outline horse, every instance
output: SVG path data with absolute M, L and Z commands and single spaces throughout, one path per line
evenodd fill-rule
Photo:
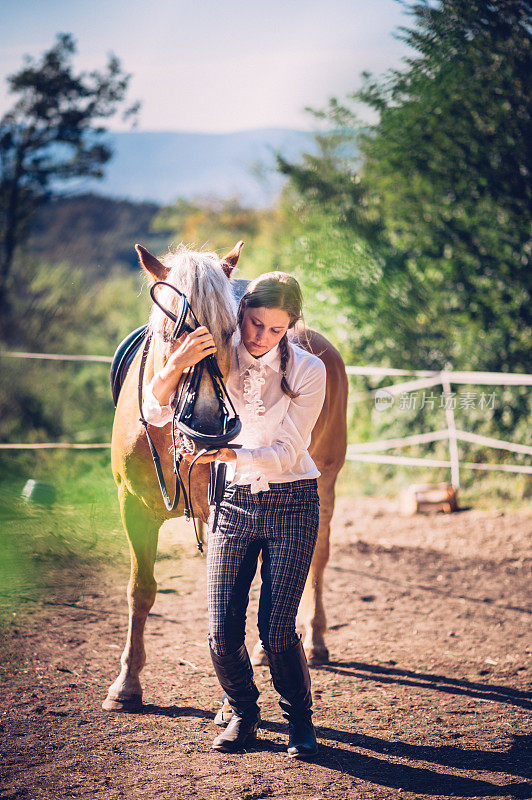
M 155 600 L 157 588 L 154 573 L 159 528 L 166 519 L 184 515 L 183 497 L 172 511 L 168 511 L 161 495 L 145 430 L 139 416 L 139 374 L 148 383 L 177 345 L 171 334 L 173 324 L 158 306 L 154 305 L 148 322 L 149 346 L 143 358 L 140 348 L 130 363 L 118 396 L 112 434 L 111 465 L 117 488 L 122 522 L 129 542 L 131 570 L 127 591 L 129 610 L 128 631 L 119 674 L 110 687 L 102 707 L 109 711 L 136 711 L 142 707 L 142 688 L 139 677 L 145 663 L 144 632 L 146 620 Z M 344 363 L 338 351 L 320 334 L 309 329 L 298 329 L 291 339 L 315 354 L 325 363 L 327 376 L 326 397 L 312 435 L 309 451 L 319 470 L 320 519 L 318 540 L 300 606 L 298 619 L 305 629 L 304 647 L 310 664 L 326 663 L 329 655 L 325 642 L 326 619 L 323 601 L 323 576 L 329 553 L 330 522 L 333 515 L 336 477 L 345 460 L 346 432 L 347 380 Z M 236 325 L 236 303 L 232 285 L 243 282 L 231 280 L 244 243 L 239 243 L 222 258 L 213 253 L 195 252 L 183 246 L 159 260 L 140 245 L 135 246 L 141 266 L 150 282 L 166 281 L 184 293 L 199 322 L 209 328 L 217 347 L 216 358 L 223 378 L 227 377 L 231 361 L 231 341 Z M 210 465 L 199 462 L 194 468 L 190 498 L 196 518 L 205 524 L 209 516 L 208 493 Z M 212 386 L 205 373 L 201 380 L 195 410 L 196 426 L 208 428 L 211 415 L 220 411 Z M 161 428 L 150 426 L 150 436 L 160 456 L 163 474 L 172 475 L 171 424 Z M 178 294 L 159 285 L 161 301 L 177 312 Z M 253 663 L 260 663 L 263 653 L 259 640 L 253 651 Z M 178 468 L 186 486 L 189 466 L 184 460 Z

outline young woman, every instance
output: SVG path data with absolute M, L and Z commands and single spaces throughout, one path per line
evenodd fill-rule
M 262 582 L 257 623 L 280 704 L 289 723 L 289 755 L 302 758 L 318 751 L 312 719 L 312 702 L 309 672 L 302 644 L 295 630 L 295 620 L 317 537 L 319 520 L 318 471 L 307 450 L 312 431 L 324 402 L 326 373 L 323 361 L 287 340 L 287 332 L 302 316 L 302 299 L 299 285 L 293 277 L 280 271 L 261 275 L 249 285 L 240 305 L 227 389 L 243 424 L 237 442 L 243 446 L 240 450 L 223 449 L 204 460 L 227 461 L 230 480 L 221 505 L 216 533 L 209 531 L 207 565 L 210 651 L 216 674 L 234 712 L 228 727 L 215 739 L 212 748 L 230 753 L 240 749 L 255 735 L 260 719 L 257 690 L 245 642 L 245 620 L 250 586 L 262 551 Z M 144 403 L 144 417 L 153 424 L 164 425 L 172 418 L 172 399 L 182 371 L 216 350 L 213 338 L 205 326 L 187 335 L 147 388 Z

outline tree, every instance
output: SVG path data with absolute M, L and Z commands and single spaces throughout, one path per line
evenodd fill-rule
M 221 200 L 188 200 L 180 198 L 172 205 L 163 207 L 152 222 L 152 232 L 170 235 L 171 240 L 183 241 L 193 247 L 205 249 L 216 249 L 230 246 L 240 239 L 245 240 L 245 275 L 250 278 L 270 269 L 273 246 L 272 230 L 275 226 L 276 209 L 256 209 L 244 206 L 237 197 Z
M 427 286 L 434 300 L 432 319 L 446 317 L 453 340 L 452 357 L 466 363 L 469 356 L 483 368 L 530 371 L 532 334 L 531 210 L 532 206 L 532 108 L 531 77 L 532 73 L 531 4 L 523 0 L 443 0 L 434 7 L 424 3 L 412 6 L 416 27 L 403 31 L 404 39 L 415 52 L 405 71 L 392 73 L 382 84 L 368 77 L 359 97 L 380 114 L 379 124 L 361 139 L 365 160 L 365 182 L 373 187 L 375 203 L 388 231 L 415 267 L 419 279 Z M 460 327 L 468 328 L 468 337 L 461 340 Z
M 394 289 L 396 308 L 403 308 L 395 320 L 398 341 L 410 340 L 411 366 L 443 367 L 447 361 L 461 368 L 531 371 L 532 331 L 531 209 L 532 205 L 531 3 L 525 0 L 442 0 L 409 5 L 413 24 L 400 32 L 412 52 L 401 67 L 378 79 L 366 74 L 363 87 L 342 103 L 334 101 L 322 116 L 329 121 L 332 138 L 340 133 L 360 150 L 356 158 L 336 155 L 336 164 L 328 157 L 297 165 L 279 164 L 289 176 L 306 215 L 327 213 L 341 235 L 370 249 L 384 279 L 370 287 L 382 310 L 388 304 L 383 295 Z M 357 276 L 324 269 L 323 281 L 337 280 L 353 302 L 354 315 L 365 303 L 354 294 Z M 374 125 L 360 126 L 354 109 L 362 101 L 378 115 Z M 390 332 L 389 317 L 375 316 L 371 336 L 377 342 Z
M 291 164 L 279 156 L 279 169 L 290 178 L 281 201 L 286 222 L 283 237 L 285 245 L 281 261 L 285 268 L 295 271 L 305 291 L 305 305 L 315 325 L 341 347 L 345 356 L 359 363 L 418 367 L 430 362 L 430 348 L 426 336 L 420 337 L 415 324 L 416 316 L 427 304 L 427 294 L 411 273 L 406 255 L 391 241 L 382 218 L 376 211 L 370 188 L 364 180 L 359 144 L 363 129 L 351 109 L 332 99 L 326 112 L 311 112 L 317 117 L 327 121 L 332 128 L 317 137 L 317 153 L 305 155 L 300 164 Z
M 29 225 L 38 207 L 72 179 L 87 176 L 99 178 L 103 176 L 103 167 L 113 154 L 105 138 L 105 128 L 98 122 L 113 116 L 124 101 L 130 76 L 122 72 L 120 61 L 111 55 L 104 70 L 75 74 L 71 62 L 76 50 L 75 40 L 68 34 L 59 34 L 53 47 L 44 53 L 38 63 L 29 57 L 21 70 L 8 78 L 10 89 L 18 98 L 12 108 L 0 121 L 0 307 L 5 310 L 16 250 L 26 237 Z M 124 118 L 134 115 L 139 107 L 135 104 L 124 111 Z

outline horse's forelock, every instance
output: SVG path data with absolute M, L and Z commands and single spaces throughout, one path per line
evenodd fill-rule
M 166 280 L 186 295 L 189 303 L 200 323 L 208 327 L 220 353 L 225 349 L 236 326 L 236 304 L 230 282 L 222 270 L 219 256 L 213 252 L 194 251 L 180 244 L 177 249 L 163 258 L 163 263 L 169 270 Z M 154 334 L 158 335 L 165 340 L 165 349 L 170 347 L 169 339 L 175 324 L 154 304 L 150 317 L 150 326 Z M 164 307 L 175 312 L 179 302 L 179 296 L 169 288 L 163 286 L 158 289 L 158 298 Z

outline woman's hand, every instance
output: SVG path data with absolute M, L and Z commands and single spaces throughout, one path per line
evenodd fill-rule
M 193 366 L 207 356 L 216 353 L 216 348 L 213 337 L 205 326 L 199 326 L 196 330 L 181 337 L 178 341 L 178 346 L 170 355 L 167 362 L 154 377 L 153 386 L 153 394 L 161 406 L 167 406 L 175 390 L 184 371 Z
M 218 451 L 217 457 L 216 455 L 216 460 L 221 461 L 228 463 L 235 463 L 237 458 L 235 450 L 228 448 L 223 448 Z
M 200 457 L 196 463 L 202 464 L 209 463 L 217 459 L 217 455 L 218 451 L 212 451 Z M 196 453 L 180 450 L 180 454 L 185 462 L 190 463 L 196 457 Z
M 205 326 L 200 326 L 195 330 L 185 335 L 181 340 L 177 348 L 173 351 L 164 367 L 160 371 L 160 375 L 162 379 L 169 377 L 177 372 L 181 375 L 185 369 L 193 366 L 207 356 L 216 353 L 217 349 L 213 337 Z
M 196 463 L 209 463 L 213 461 L 236 462 L 236 455 L 235 451 L 229 448 L 223 448 L 219 450 L 210 452 L 200 457 Z M 184 461 L 189 462 L 189 463 L 195 458 L 195 454 L 190 452 L 180 451 Z

